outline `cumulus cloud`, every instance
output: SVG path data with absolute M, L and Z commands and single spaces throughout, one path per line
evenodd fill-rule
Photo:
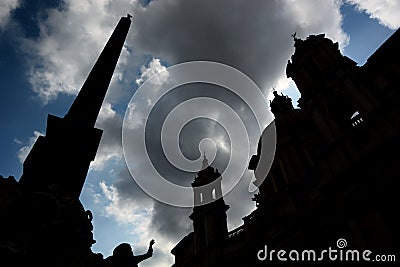
M 137 230 L 142 234 L 147 230 L 149 223 L 151 218 L 152 208 L 147 208 L 142 205 L 138 205 L 130 198 L 124 198 L 120 196 L 120 194 L 114 185 L 108 185 L 102 180 L 99 185 L 104 195 L 108 201 L 105 207 L 105 211 L 106 215 L 114 217 L 118 222 L 123 224 L 128 223 L 134 225 Z
M 95 126 L 103 130 L 102 138 L 94 161 L 90 165 L 91 169 L 99 171 L 103 169 L 108 161 L 115 160 L 122 160 L 121 132 L 122 126 L 122 119 L 120 115 L 113 109 L 111 103 L 105 102 L 102 106 Z
M 142 65 L 140 68 L 141 76 L 135 80 L 136 84 L 140 86 L 142 84 L 151 77 L 153 76 L 151 82 L 153 86 L 153 91 L 168 80 L 169 74 L 166 67 L 161 64 L 160 59 L 153 58 L 147 65 Z M 143 126 L 144 126 L 146 117 L 145 116 L 143 106 L 148 106 L 152 104 L 150 98 L 146 98 L 139 101 L 131 101 L 128 105 L 127 113 L 126 115 L 127 119 L 130 123 L 125 126 L 131 129 L 138 129 Z
M 345 1 L 356 6 L 358 10 L 367 13 L 370 17 L 379 21 L 379 23 L 391 29 L 396 29 L 400 27 L 400 1 L 394 0 L 383 0 L 379 1 L 373 0 L 347 0 Z
M 126 45 L 135 51 L 135 55 L 144 54 L 167 60 L 170 64 L 192 60 L 213 60 L 231 65 L 243 71 L 256 81 L 263 89 L 268 90 L 282 79 L 284 66 L 292 51 L 291 34 L 296 31 L 300 37 L 306 37 L 309 33 L 323 33 L 345 45 L 347 38 L 341 29 L 340 3 L 336 0 L 321 1 L 311 0 L 295 1 L 291 0 L 277 1 L 263 1 L 257 0 L 250 3 L 242 0 L 226 1 L 180 1 L 176 0 L 162 1 L 153 1 L 145 7 L 138 5 L 137 1 L 124 0 L 118 1 L 101 0 L 89 1 L 64 0 L 60 9 L 49 9 L 44 19 L 39 21 L 39 38 L 24 40 L 24 48 L 32 56 L 30 78 L 33 89 L 45 102 L 53 100 L 61 93 L 73 95 L 77 93 L 83 81 L 120 16 L 128 10 L 134 14 L 133 23 Z M 124 49 L 120 64 L 115 75 L 118 79 L 127 78 L 135 79 L 132 74 L 143 60 L 136 57 L 137 62 L 133 62 L 133 55 Z M 162 67 L 158 59 L 153 59 L 143 77 L 136 78 L 139 83 L 154 71 L 158 71 L 157 67 Z M 121 74 L 129 66 L 132 73 L 126 77 Z
M 162 75 L 158 75 L 157 77 L 159 78 L 152 80 L 155 85 L 159 85 L 166 81 L 167 78 L 168 80 L 168 72 L 166 71 L 166 67 L 161 64 L 160 59 L 153 58 L 150 62 L 149 62 L 147 67 L 143 66 L 141 68 L 141 74 L 140 78 L 136 79 L 136 84 L 140 85 L 146 80 L 152 76 L 157 73 L 162 72 Z
M 4 28 L 8 23 L 11 15 L 13 11 L 14 10 L 20 6 L 20 1 L 18 0 L 2 0 L 0 3 L 0 30 L 4 29 Z
M 300 38 L 312 33 L 323 33 L 344 45 L 347 41 L 347 37 L 341 28 L 342 19 L 339 8 L 341 4 L 335 0 L 326 1 L 310 0 L 296 1 L 292 0 L 276 1 L 264 1 L 260 0 L 250 1 L 237 0 L 211 1 L 199 1 L 191 0 L 185 1 L 172 0 L 168 1 L 153 1 L 147 7 L 138 9 L 135 13 L 135 25 L 132 36 L 136 49 L 168 61 L 170 64 L 192 60 L 210 60 L 228 64 L 239 69 L 251 77 L 263 89 L 268 90 L 282 78 L 287 60 L 293 51 L 293 42 L 290 37 L 295 31 Z
M 135 253 L 143 253 L 147 250 L 148 242 L 152 239 L 156 240 L 153 257 L 149 260 L 142 262 L 140 266 L 171 266 L 174 260 L 172 255 L 169 251 L 179 240 L 182 235 L 187 231 L 187 224 L 182 223 L 184 216 L 189 214 L 182 214 L 182 210 L 175 207 L 167 206 L 154 201 L 146 196 L 137 186 L 130 177 L 129 172 L 125 169 L 117 174 L 117 181 L 113 184 L 108 184 L 104 180 L 99 183 L 101 194 L 93 194 L 97 204 L 103 206 L 105 216 L 114 218 L 120 225 L 127 225 L 132 228 L 131 237 L 127 237 L 127 241 L 134 237 L 134 243 L 137 244 L 134 248 Z M 174 225 L 176 229 L 166 229 L 162 227 L 165 225 Z M 167 217 L 163 216 L 157 216 L 163 211 L 167 211 Z M 168 219 L 170 223 L 166 224 L 161 222 Z M 171 216 L 172 213 L 177 216 Z
M 48 9 L 44 19 L 39 19 L 38 26 L 40 31 L 37 38 L 21 39 L 23 51 L 27 53 L 31 67 L 29 75 L 33 91 L 46 103 L 56 98 L 59 93 L 74 95 L 78 92 L 90 70 L 116 25 L 120 17 L 125 15 L 132 5 L 127 5 L 131 1 L 119 1 L 97 0 L 93 1 L 85 0 L 65 0 L 58 9 Z M 124 49 L 113 79 L 114 84 L 123 78 L 121 66 L 127 64 L 125 59 L 129 54 L 128 50 Z M 125 2 L 122 7 L 120 2 Z
M 38 131 L 34 131 L 33 134 L 33 136 L 29 138 L 28 144 L 20 148 L 17 153 L 17 156 L 20 162 L 23 163 L 28 155 L 39 136 L 43 136 L 44 134 Z M 18 144 L 22 144 L 22 142 L 16 139 L 15 138 L 15 142 Z

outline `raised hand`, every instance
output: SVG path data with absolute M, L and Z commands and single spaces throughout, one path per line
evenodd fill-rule
M 153 238 L 150 242 L 149 246 L 152 247 L 154 244 L 155 242 Z

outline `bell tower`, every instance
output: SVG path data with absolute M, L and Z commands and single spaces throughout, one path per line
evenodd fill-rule
M 215 169 L 208 165 L 208 160 L 204 154 L 202 169 L 197 176 L 192 184 L 194 195 L 194 206 L 192 214 L 188 217 L 193 221 L 194 235 L 194 247 L 195 253 L 199 253 L 208 247 L 213 246 L 223 241 L 228 237 L 227 220 L 226 211 L 230 208 L 225 203 L 222 197 L 221 182 L 222 178 L 220 173 Z

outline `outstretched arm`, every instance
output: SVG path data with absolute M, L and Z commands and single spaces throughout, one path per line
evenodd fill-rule
M 151 257 L 153 254 L 153 250 L 152 246 L 154 245 L 155 241 L 152 239 L 150 242 L 148 250 L 145 254 L 136 256 L 134 256 L 134 259 L 136 264 Z

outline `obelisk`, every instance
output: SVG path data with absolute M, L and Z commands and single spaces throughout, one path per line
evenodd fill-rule
M 120 18 L 120 20 L 83 85 L 78 95 L 64 118 L 57 117 L 49 114 L 47 119 L 46 136 L 40 136 L 35 143 L 24 163 L 22 176 L 19 182 L 29 190 L 36 191 L 58 191 L 78 199 L 83 186 L 91 163 L 95 157 L 103 131 L 94 127 L 122 49 L 131 24 L 131 16 Z

